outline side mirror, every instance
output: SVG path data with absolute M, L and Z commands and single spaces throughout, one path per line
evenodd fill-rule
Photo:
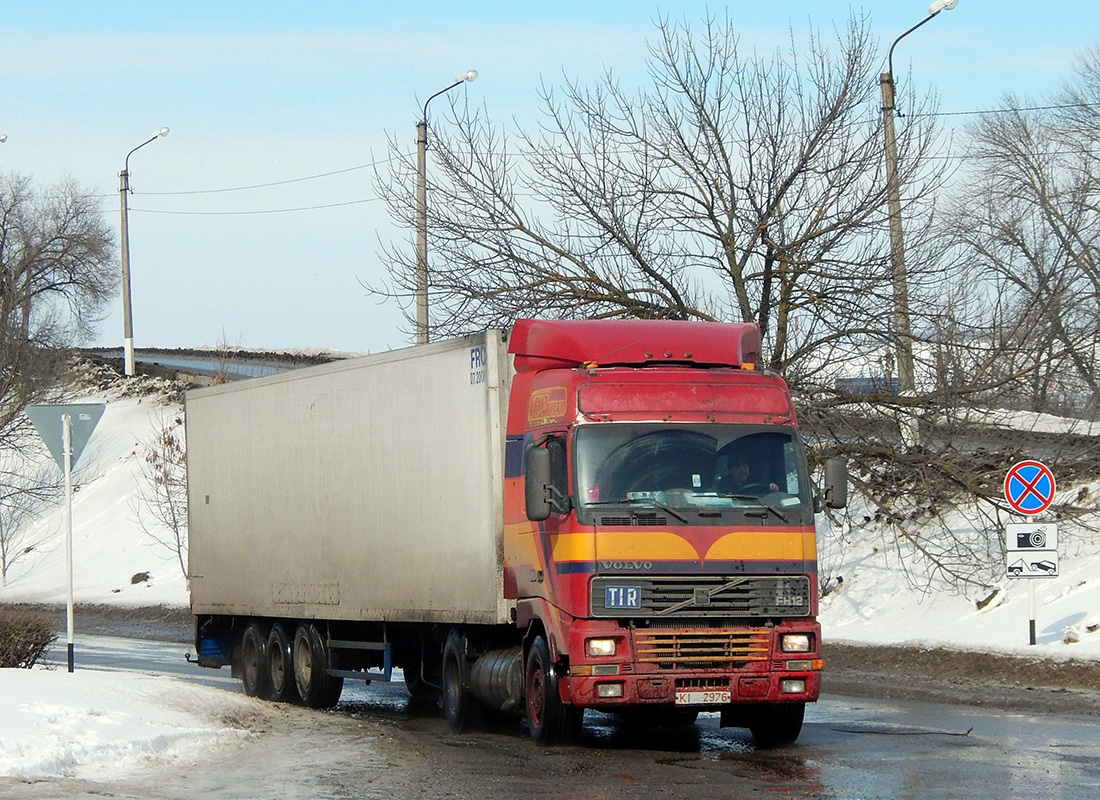
M 542 447 L 529 447 L 525 454 L 525 502 L 527 518 L 532 521 L 546 520 L 551 514 L 551 464 L 549 451 Z
M 825 469 L 824 503 L 826 507 L 839 509 L 847 507 L 848 479 L 847 459 L 840 457 L 834 457 L 825 461 Z

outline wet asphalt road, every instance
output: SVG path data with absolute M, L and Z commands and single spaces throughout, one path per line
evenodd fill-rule
M 467 735 L 453 736 L 436 710 L 411 707 L 402 684 L 348 685 L 339 707 L 326 713 L 275 705 L 263 732 L 237 751 L 214 753 L 192 767 L 166 766 L 115 785 L 66 781 L 18 786 L 0 782 L 0 798 L 286 798 L 608 798 L 748 798 L 752 797 L 875 798 L 1100 798 L 1100 729 L 1095 718 L 1046 716 L 923 703 L 829 696 L 808 710 L 803 734 L 795 746 L 783 750 L 755 751 L 747 731 L 719 728 L 716 714 L 703 714 L 695 727 L 672 730 L 637 730 L 620 726 L 612 716 L 588 713 L 580 741 L 567 747 L 544 748 L 528 740 L 521 720 L 509 719 Z M 228 670 L 204 670 L 184 663 L 185 646 L 92 636 L 77 647 L 77 669 L 106 665 L 181 676 L 239 693 L 239 684 L 228 677 Z

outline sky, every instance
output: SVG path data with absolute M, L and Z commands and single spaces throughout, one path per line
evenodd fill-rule
M 32 176 L 44 190 L 69 177 L 102 200 L 103 213 L 116 232 L 120 224 L 118 176 L 127 154 L 163 125 L 172 131 L 131 155 L 129 224 L 135 345 L 139 348 L 233 345 L 256 349 L 332 349 L 351 352 L 382 351 L 412 343 L 396 302 L 378 303 L 362 286 L 384 280 L 383 244 L 412 247 L 412 231 L 395 227 L 372 189 L 373 165 L 386 159 L 388 138 L 413 151 L 420 104 L 470 68 L 480 77 L 431 103 L 432 125 L 445 125 L 447 99 L 483 105 L 493 119 L 531 126 L 539 119 L 539 84 L 560 84 L 564 75 L 588 84 L 609 68 L 626 81 L 643 81 L 647 42 L 661 13 L 697 22 L 710 12 L 728 12 L 746 45 L 769 51 L 813 24 L 828 33 L 852 12 L 867 12 L 882 48 L 927 14 L 924 2 L 815 0 L 709 2 L 405 3 L 322 0 L 311 2 L 72 2 L 12 0 L 0 6 L 0 42 L 5 78 L 0 87 L 0 170 Z M 1039 5 L 1018 0 L 963 0 L 898 45 L 894 71 L 921 91 L 937 91 L 945 114 L 996 108 L 1006 90 L 1039 97 L 1070 77 L 1074 56 L 1095 43 L 1100 26 L 1100 5 L 1090 0 L 1056 0 Z M 87 344 L 121 348 L 122 318 L 119 298 Z M 968 116 L 950 116 L 947 124 L 963 125 Z

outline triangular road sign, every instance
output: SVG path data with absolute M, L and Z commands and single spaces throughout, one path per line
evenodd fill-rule
M 35 426 L 58 466 L 64 471 L 63 428 L 63 417 L 69 415 L 71 422 L 71 461 L 70 466 L 74 466 L 106 408 L 104 404 L 38 404 L 26 406 L 24 410 Z

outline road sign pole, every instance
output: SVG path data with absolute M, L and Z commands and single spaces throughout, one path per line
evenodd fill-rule
M 1029 643 L 1033 646 L 1037 644 L 1036 633 L 1036 598 L 1035 594 L 1034 581 L 1028 579 L 1029 609 Z
M 68 673 L 74 672 L 74 605 L 72 505 L 73 488 L 72 483 L 72 419 L 70 414 L 62 414 L 65 494 L 65 515 L 67 598 L 66 616 L 67 630 Z
M 72 471 L 106 408 L 104 404 L 33 404 L 25 406 L 24 410 L 38 432 L 54 460 L 64 473 L 65 493 L 64 514 L 67 596 L 66 611 L 68 655 L 68 672 L 74 672 L 74 655 L 73 616 L 74 604 L 72 510 L 73 486 Z

